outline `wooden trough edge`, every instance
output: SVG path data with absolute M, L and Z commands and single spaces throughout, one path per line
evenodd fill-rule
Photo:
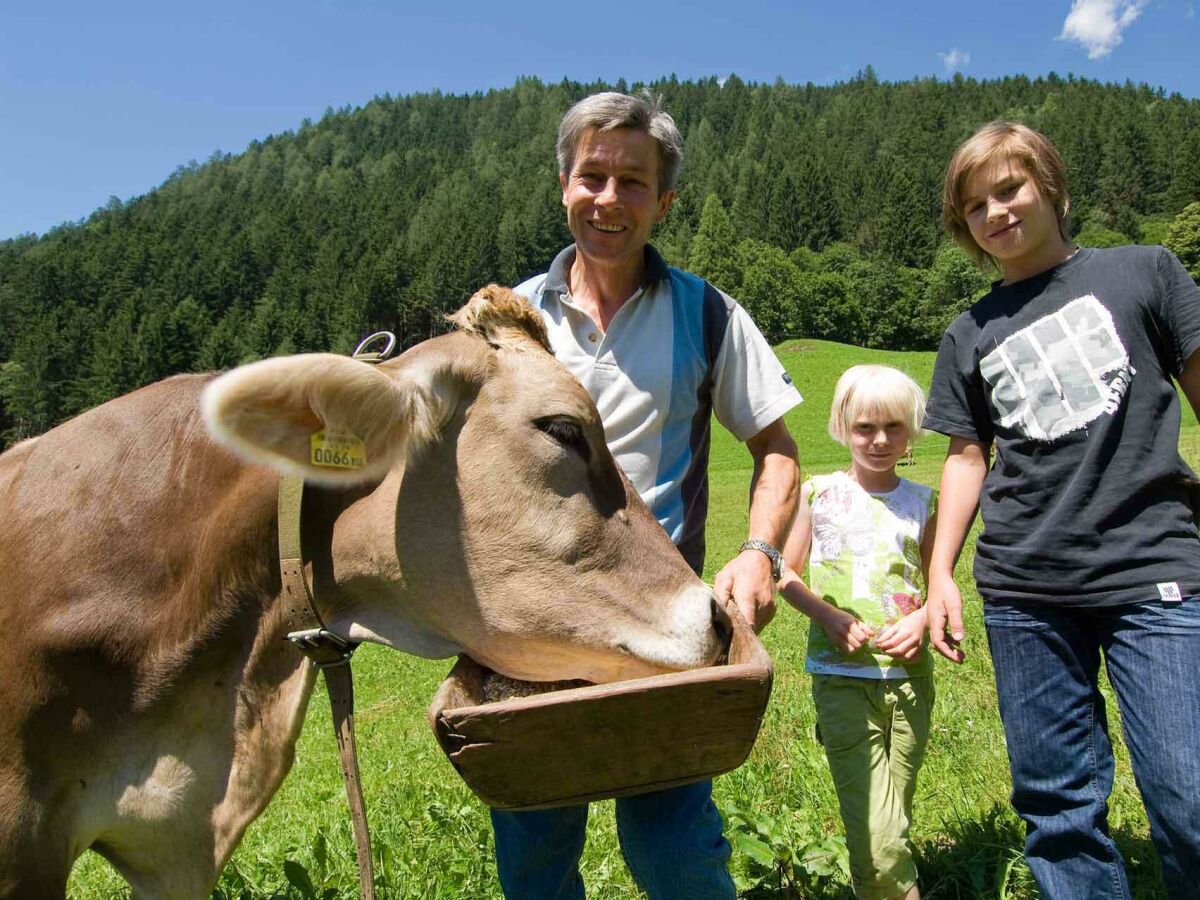
M 727 773 L 743 764 L 754 747 L 773 685 L 773 665 L 765 649 L 739 615 L 735 614 L 729 664 L 599 685 L 589 685 L 481 704 L 487 669 L 468 656 L 460 656 L 429 705 L 428 716 L 439 744 L 453 766 L 484 803 L 500 809 L 539 809 L 660 790 Z M 630 721 L 641 721 L 644 701 L 648 739 L 664 740 L 653 732 L 657 712 L 663 712 L 668 722 L 681 722 L 671 711 L 685 708 L 680 744 L 631 741 L 643 754 L 625 758 L 639 761 L 625 772 L 633 779 L 627 784 L 602 765 L 577 779 L 562 777 L 568 769 L 553 765 L 554 754 L 542 761 L 555 771 L 562 790 L 551 797 L 523 771 L 508 780 L 502 773 L 515 772 L 513 759 L 526 738 L 536 746 L 551 746 L 559 725 L 590 720 L 588 710 L 596 709 L 599 732 L 591 732 L 603 746 L 605 726 L 627 728 Z M 721 698 L 727 698 L 728 722 L 738 739 L 726 739 L 718 727 L 703 721 L 705 709 L 721 710 Z M 661 763 L 652 748 L 669 745 L 675 769 Z M 584 758 L 598 759 L 596 742 L 583 741 L 579 746 Z M 619 734 L 607 735 L 614 746 L 628 746 L 615 739 Z M 616 710 L 624 719 L 612 719 Z

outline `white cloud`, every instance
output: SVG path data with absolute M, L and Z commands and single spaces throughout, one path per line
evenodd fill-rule
M 1097 59 L 1108 55 L 1123 41 L 1122 32 L 1134 22 L 1147 4 L 1149 0 L 1073 0 L 1072 7 L 1065 20 L 1059 39 L 1075 41 L 1085 48 L 1090 59 Z
M 956 47 L 947 53 L 940 52 L 936 55 L 942 60 L 947 72 L 951 72 L 962 68 L 970 62 L 970 52 L 962 51 Z

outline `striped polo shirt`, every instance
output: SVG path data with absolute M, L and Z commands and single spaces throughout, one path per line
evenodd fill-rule
M 554 353 L 582 383 L 598 408 L 608 444 L 616 460 L 691 566 L 699 573 L 703 565 L 708 492 L 707 470 L 712 413 L 740 442 L 749 439 L 802 401 L 782 364 L 743 308 L 728 296 L 695 275 L 668 266 L 651 246 L 646 248 L 646 281 L 614 316 L 605 332 L 570 299 L 568 276 L 576 254 L 574 244 L 557 255 L 548 272 L 525 281 L 514 289 L 542 312 Z

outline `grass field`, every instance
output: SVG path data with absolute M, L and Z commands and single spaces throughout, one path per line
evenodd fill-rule
M 450 665 L 364 646 L 355 659 L 359 748 L 376 856 L 380 896 L 391 898 L 499 898 L 486 809 L 465 787 L 438 749 L 425 718 L 425 708 Z M 970 577 L 973 537 L 956 572 L 967 606 L 966 664 L 957 668 L 939 660 L 933 735 L 917 793 L 913 831 L 924 896 L 931 898 L 1029 898 L 1038 896 L 1021 855 L 1022 827 L 1008 806 L 1009 778 L 977 595 Z M 743 897 L 850 898 L 835 797 L 821 749 L 813 737 L 814 714 L 803 664 L 807 623 L 793 610 L 783 609 L 761 638 L 775 661 L 775 688 L 755 750 L 744 767 L 717 780 L 715 794 L 735 848 L 733 870 Z M 350 898 L 358 896 L 353 844 L 324 689 L 317 687 L 292 773 L 264 815 L 252 825 L 213 895 L 220 898 L 317 897 Z M 824 432 L 833 385 L 843 369 L 857 362 L 885 362 L 908 371 L 920 384 L 928 385 L 934 354 L 876 352 L 816 341 L 796 341 L 777 349 L 807 401 L 788 417 L 805 473 L 823 473 L 845 466 L 847 453 Z M 750 456 L 719 427 L 713 434 L 708 579 L 745 537 Z M 1118 768 L 1109 821 L 1126 860 L 1135 898 L 1161 897 L 1158 866 L 1124 748 L 1117 740 Z M 594 804 L 582 870 L 592 898 L 640 897 L 619 857 L 611 802 Z M 101 859 L 89 852 L 75 870 L 69 895 L 90 900 L 126 896 L 123 884 Z M 901 473 L 921 483 L 936 484 L 946 439 L 931 435 L 916 447 L 915 463 Z M 1200 459 L 1200 430 L 1188 411 L 1180 444 L 1193 468 Z

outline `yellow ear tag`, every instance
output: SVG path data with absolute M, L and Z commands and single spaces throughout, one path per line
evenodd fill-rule
M 355 435 L 321 430 L 310 437 L 311 461 L 314 466 L 350 469 L 360 469 L 365 467 L 367 462 L 364 442 Z

